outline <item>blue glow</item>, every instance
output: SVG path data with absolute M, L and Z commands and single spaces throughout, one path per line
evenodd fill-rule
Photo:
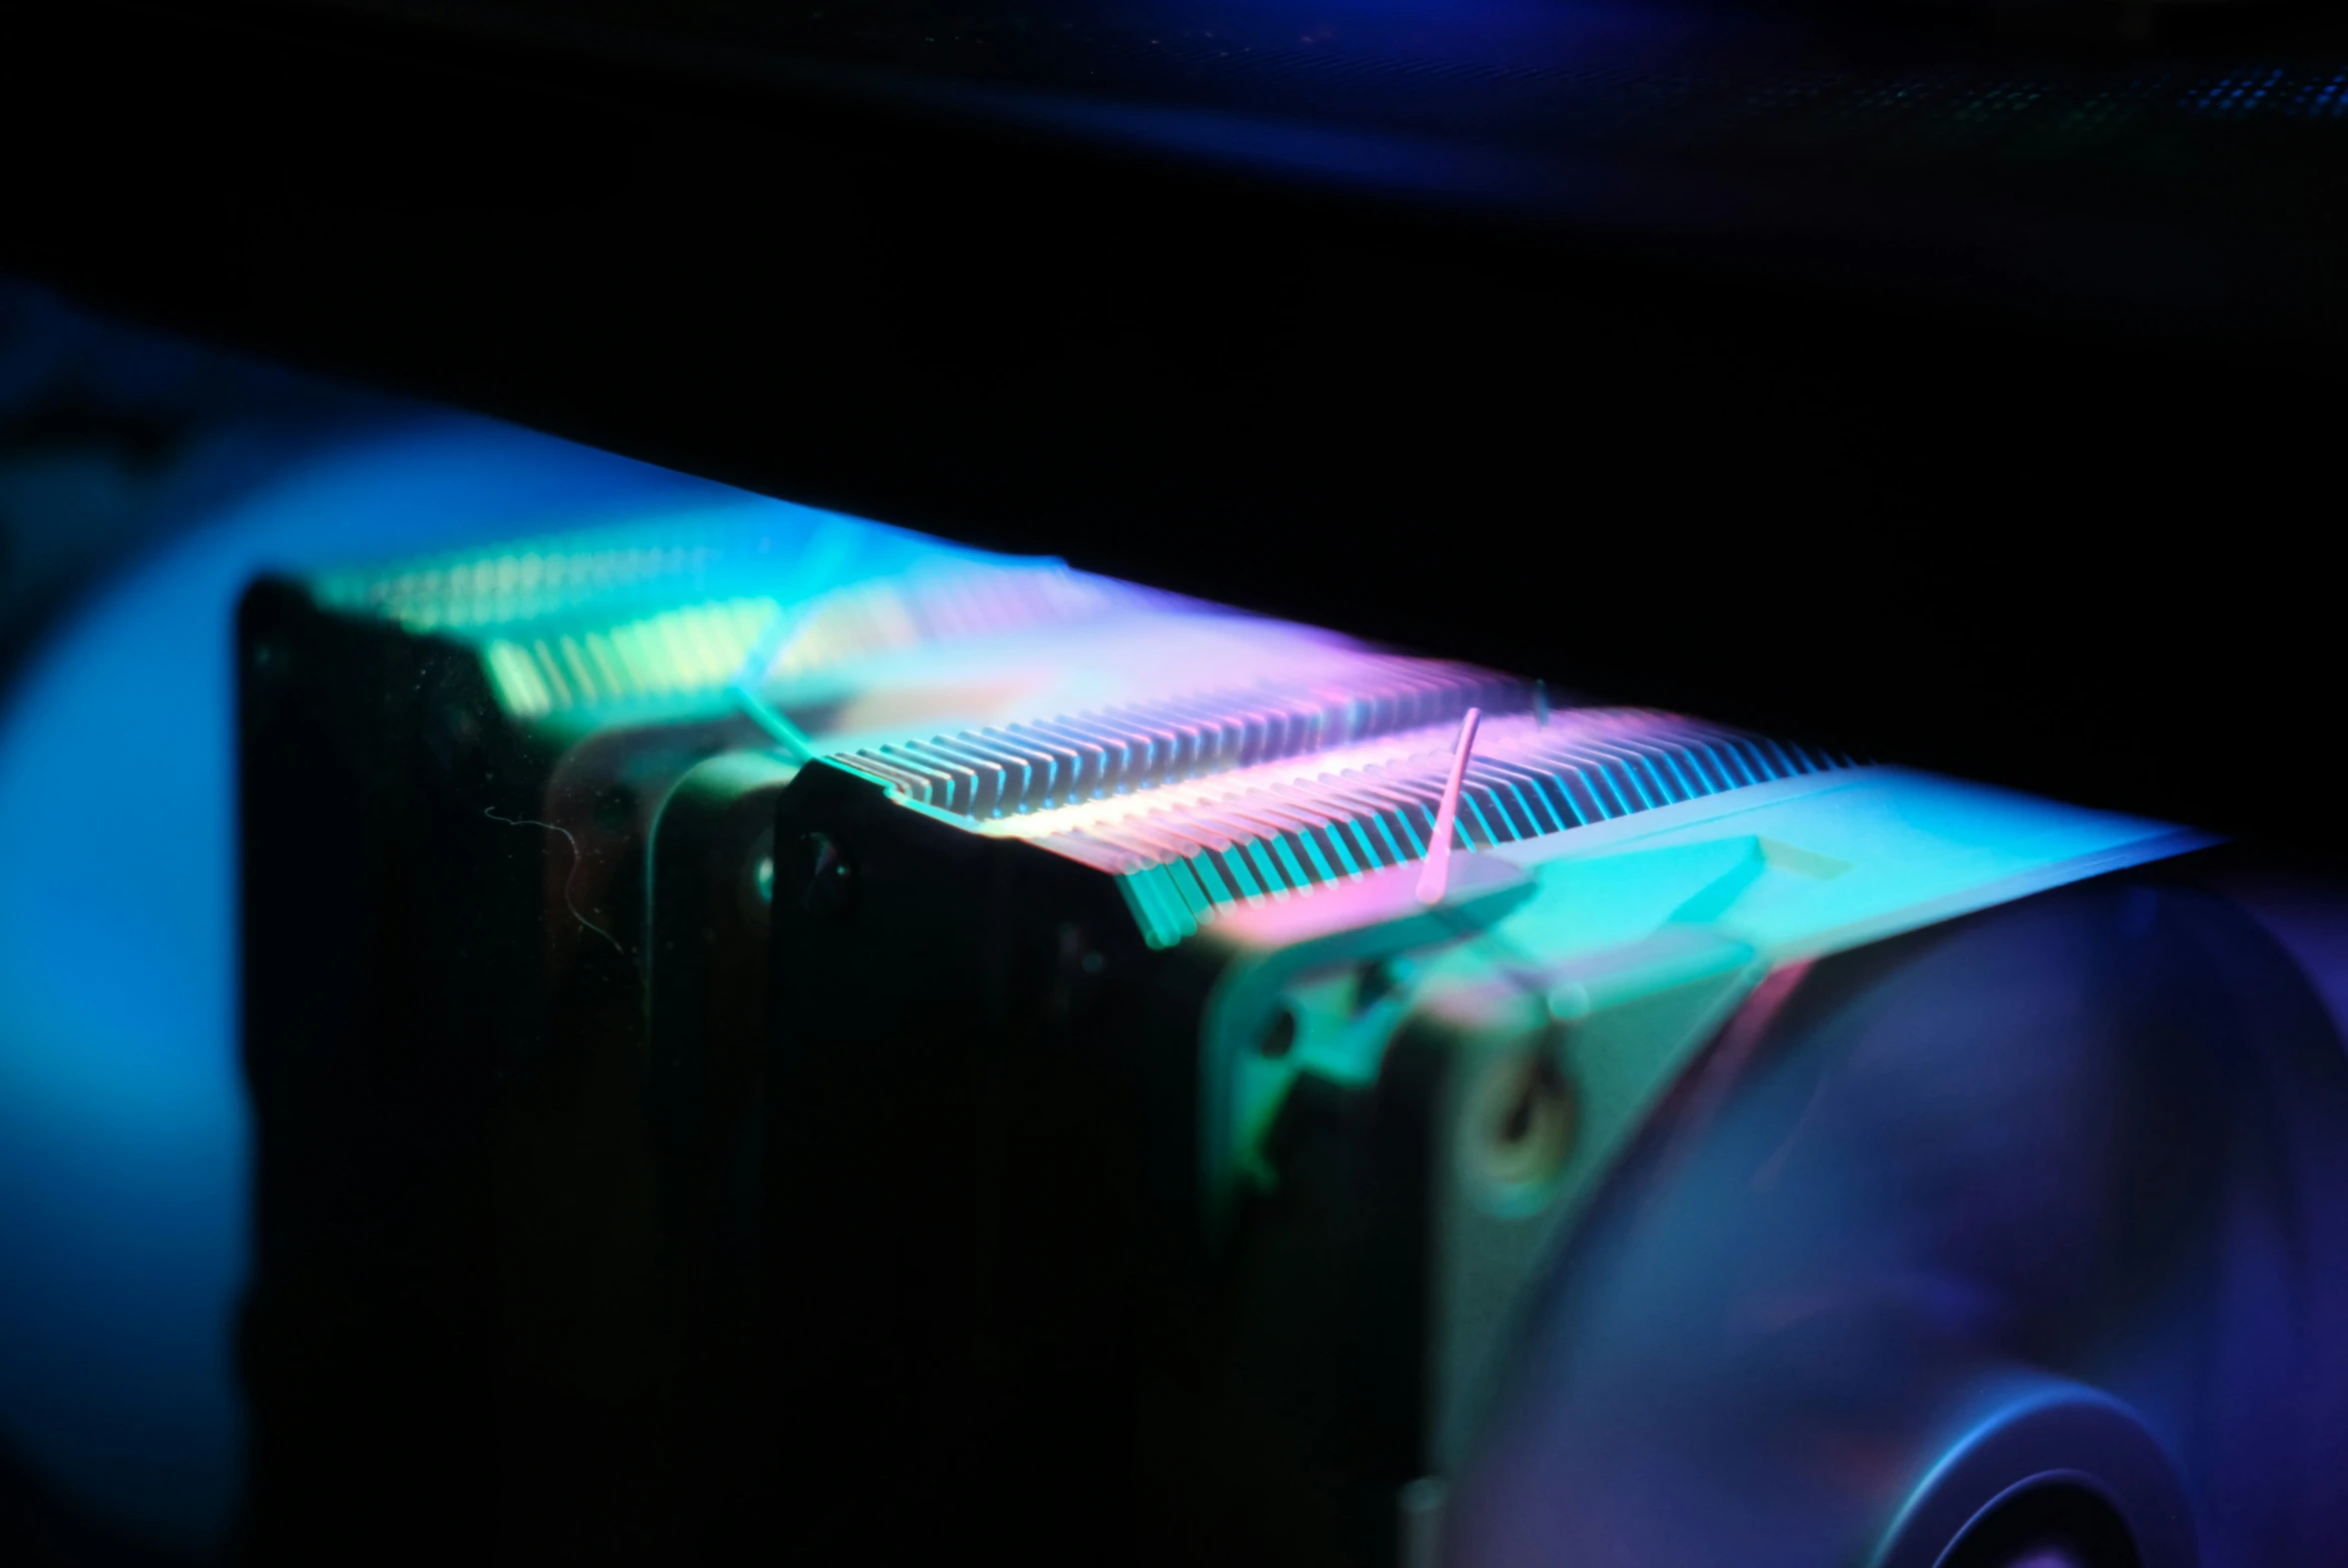
M 1749 22 L 1676 4 L 1623 4 L 1608 0 L 1246 0 L 1242 5 L 1202 5 L 1193 0 L 1145 0 L 1132 14 L 1156 30 L 1160 48 L 1212 48 L 1231 57 L 1270 57 L 1286 63 L 1315 53 L 1336 59 L 1395 58 L 1509 70 L 1575 66 L 1593 46 L 1623 47 L 1751 31 Z
M 741 493 L 487 423 L 437 419 L 381 429 L 256 483 L 94 599 L 30 661 L 0 720 L 0 1436 L 69 1495 L 142 1535 L 199 1550 L 218 1542 L 234 1511 L 241 1474 L 241 1418 L 230 1365 L 231 1329 L 247 1263 L 248 1115 L 236 1066 L 231 628 L 234 602 L 253 573 L 461 543 L 739 497 Z M 798 530 L 815 514 L 774 502 L 779 523 Z

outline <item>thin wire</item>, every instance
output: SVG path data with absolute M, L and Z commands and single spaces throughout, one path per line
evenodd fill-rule
M 627 956 L 626 950 L 612 933 L 588 918 L 579 908 L 573 896 L 573 887 L 582 864 L 582 856 L 576 836 L 567 828 L 544 820 L 502 816 L 492 807 L 484 806 L 484 814 L 494 820 L 515 826 L 537 826 L 561 834 L 570 844 L 573 862 L 564 890 L 566 906 L 580 924 L 604 937 L 623 958 Z
M 834 580 L 845 577 L 863 542 L 862 530 L 839 519 L 827 519 L 818 529 L 774 615 L 751 648 L 727 689 L 735 704 L 797 763 L 808 764 L 820 755 L 811 739 L 762 696 L 758 690 L 780 659 L 839 586 Z

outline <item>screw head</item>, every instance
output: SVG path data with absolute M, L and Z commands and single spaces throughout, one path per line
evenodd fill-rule
M 836 918 L 844 917 L 853 906 L 857 883 L 853 862 L 842 845 L 828 834 L 814 831 L 804 836 L 801 845 L 806 874 L 802 890 L 802 907 L 808 911 Z
M 1572 1152 L 1578 1121 L 1577 1097 L 1559 1065 L 1551 1042 L 1540 1038 L 1505 1053 L 1487 1063 L 1468 1092 L 1463 1148 L 1487 1200 L 1509 1209 L 1540 1202 Z
M 741 869 L 738 874 L 736 904 L 742 919 L 755 929 L 763 929 L 770 921 L 778 873 L 773 826 L 767 825 L 748 844 L 739 849 Z M 790 868 L 786 865 L 781 872 L 787 876 Z

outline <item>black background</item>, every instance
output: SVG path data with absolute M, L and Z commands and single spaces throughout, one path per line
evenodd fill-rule
M 1603 697 L 1676 706 L 1874 755 L 2259 835 L 2330 858 L 2341 342 L 2330 299 L 2263 314 L 2245 285 L 2214 309 L 2138 311 L 2080 288 L 2076 258 L 2007 247 L 2001 278 L 1917 288 L 1819 244 L 1756 261 L 1729 231 L 1636 243 L 1527 207 L 1467 211 L 1109 149 L 793 76 L 726 75 L 687 60 L 248 8 L 218 20 L 96 4 L 6 24 L 18 191 L 0 262 L 126 314 L 748 486 L 1521 670 Z M 2254 237 L 2300 278 L 2332 275 L 2331 172 L 2312 169 L 2307 212 Z M 2286 53 L 2322 12 L 2258 12 L 2257 47 Z M 1996 47 L 2117 59 L 2130 47 L 2095 36 Z M 1757 183 L 1747 218 L 1764 229 L 1792 187 Z M 2240 29 L 2176 49 L 2238 52 Z

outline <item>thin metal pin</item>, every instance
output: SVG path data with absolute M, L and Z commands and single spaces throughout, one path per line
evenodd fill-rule
M 1458 799 L 1480 718 L 1480 711 L 1470 707 L 1463 716 L 1448 778 L 1442 793 L 1416 891 L 1418 900 L 1429 905 L 1440 902 L 1445 895 Z

